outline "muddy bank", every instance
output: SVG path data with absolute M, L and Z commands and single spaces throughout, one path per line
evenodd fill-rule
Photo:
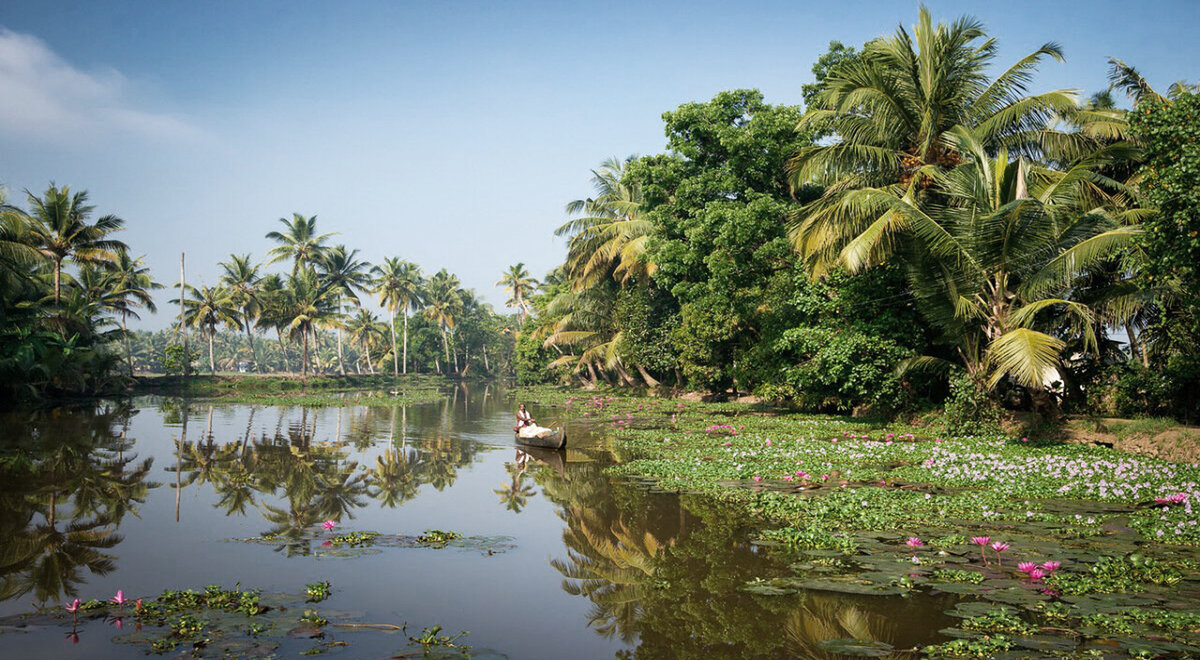
M 1107 418 L 1098 420 L 1072 420 L 1065 430 L 1065 440 L 1073 443 L 1105 446 L 1126 452 L 1175 462 L 1200 463 L 1200 427 L 1176 425 L 1155 420 L 1135 420 Z

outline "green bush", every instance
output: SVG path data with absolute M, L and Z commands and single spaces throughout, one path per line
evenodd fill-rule
M 1133 364 L 1119 367 L 1111 386 L 1112 411 L 1119 416 L 1136 417 L 1157 417 L 1168 416 L 1188 424 L 1200 420 L 1200 359 L 1190 355 L 1177 354 L 1171 356 L 1160 369 L 1146 368 Z
M 829 412 L 847 412 L 865 404 L 881 410 L 895 410 L 907 405 L 907 397 L 895 367 L 910 354 L 906 349 L 885 338 L 851 329 L 840 330 L 822 327 L 797 327 L 785 331 L 781 337 L 759 354 L 753 378 L 759 383 L 755 390 L 760 395 L 773 400 L 791 399 L 806 410 Z
M 164 349 L 162 364 L 163 373 L 170 375 L 186 375 L 194 372 L 194 363 L 201 357 L 198 351 L 187 349 L 181 344 L 172 344 Z
M 518 385 L 529 385 L 546 384 L 556 382 L 564 375 L 562 370 L 550 369 L 547 365 L 557 357 L 556 352 L 543 346 L 541 341 L 534 339 L 527 334 L 523 333 L 517 338 L 513 359 L 513 364 L 516 378 Z
M 974 382 L 964 373 L 960 373 L 951 378 L 949 395 L 944 403 L 944 411 L 940 420 L 946 434 L 974 436 L 994 435 L 1000 433 L 1000 409 L 996 402 L 984 388 Z

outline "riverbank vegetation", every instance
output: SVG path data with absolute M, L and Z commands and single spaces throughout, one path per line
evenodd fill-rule
M 987 419 L 999 407 L 1030 410 L 1051 418 L 1064 411 L 1197 418 L 1196 308 L 1193 283 L 1200 216 L 1194 197 L 1197 88 L 1179 83 L 1161 95 L 1129 64 L 1110 60 L 1110 88 L 1082 98 L 1074 89 L 1033 93 L 1039 66 L 1064 58 L 1052 42 L 1011 63 L 997 61 L 995 43 L 974 18 L 939 24 L 922 8 L 916 24 L 853 49 L 835 42 L 813 69 L 818 81 L 804 90 L 806 106 L 771 105 L 755 90 L 735 90 L 664 113 L 668 153 L 606 161 L 594 174 L 596 195 L 567 205 L 572 218 L 558 230 L 568 241 L 568 258 L 530 299 L 534 312 L 518 340 L 517 378 L 526 383 L 571 379 L 581 384 L 667 385 L 728 396 L 746 392 L 820 412 L 915 410 L 931 402 L 969 410 L 963 423 Z

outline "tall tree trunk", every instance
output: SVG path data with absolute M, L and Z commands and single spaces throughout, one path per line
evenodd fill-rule
M 638 372 L 649 387 L 655 388 L 660 386 L 660 382 L 652 377 L 642 365 L 635 365 Z
M 395 328 L 395 311 L 391 309 L 389 327 L 392 344 L 393 363 L 394 371 L 394 376 L 399 376 L 399 372 L 397 346 Z
M 447 334 L 444 327 L 441 332 L 444 348 L 444 354 L 447 371 L 450 367 L 450 359 L 449 346 L 448 341 Z
M 121 317 L 122 321 L 122 331 L 124 336 L 127 352 L 127 362 L 130 376 L 132 377 L 134 372 L 133 368 L 132 351 L 130 336 L 127 327 L 127 321 L 128 311 L 122 311 Z
M 180 294 L 179 298 L 180 308 L 180 325 L 183 337 L 183 357 L 184 363 L 182 371 L 185 377 L 189 375 L 190 371 L 190 360 L 188 348 L 188 333 L 187 326 L 184 320 L 185 316 L 186 283 L 185 274 L 185 253 L 181 251 L 180 266 Z
M 1144 342 L 1140 342 L 1132 325 L 1126 323 L 1125 328 L 1130 344 L 1131 359 L 1138 357 L 1140 353 L 1141 362 L 1144 368 L 1149 368 L 1148 350 Z
M 214 345 L 215 333 L 215 327 L 209 329 L 208 337 L 210 364 L 210 374 L 215 375 Z
M 61 259 L 55 259 L 54 284 L 54 302 L 56 306 L 60 303 L 60 283 L 62 263 Z
M 636 387 L 637 384 L 628 372 L 618 360 L 614 366 L 620 381 L 624 384 L 630 387 Z
M 307 330 L 302 333 L 303 337 L 302 372 L 302 378 L 306 380 L 308 376 L 309 358 L 309 335 Z
M 408 309 L 406 305 L 403 311 L 404 322 L 403 333 L 403 369 L 402 371 L 403 375 L 407 375 L 407 356 L 408 334 Z
M 339 326 L 336 333 L 337 343 L 337 352 L 340 375 L 345 377 L 346 372 L 343 355 L 342 328 Z
M 252 357 L 252 362 L 256 372 L 261 374 L 262 372 L 261 366 L 258 360 L 252 334 L 250 328 L 250 324 L 245 311 L 243 311 L 243 317 L 246 334 Z
M 487 352 L 487 348 L 485 343 L 482 348 L 482 352 L 485 368 L 490 374 L 490 367 Z
M 285 371 L 291 374 L 292 370 L 290 364 L 290 360 L 288 356 L 285 343 L 282 336 L 282 332 L 280 328 L 276 328 L 278 341 L 284 363 Z

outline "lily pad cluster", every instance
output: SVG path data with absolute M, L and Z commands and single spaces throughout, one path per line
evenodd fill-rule
M 212 584 L 201 590 L 166 590 L 156 597 L 126 599 L 121 592 L 111 600 L 74 601 L 63 608 L 50 608 L 0 619 L 0 631 L 31 631 L 48 628 L 67 630 L 66 636 L 75 643 L 106 631 L 116 634 L 111 641 L 140 647 L 148 655 L 176 654 L 196 658 L 267 658 L 288 655 L 314 655 L 352 644 L 339 633 L 382 631 L 404 632 L 407 642 L 396 657 L 419 656 L 445 658 L 472 658 L 471 647 L 461 643 L 466 631 L 452 636 L 441 633 L 441 626 L 426 627 L 420 634 L 409 635 L 407 625 L 364 623 L 347 613 L 314 609 L 312 603 L 327 599 L 332 585 L 327 581 L 308 584 L 303 594 L 271 594 L 237 585 L 228 589 Z
M 285 536 L 268 535 L 230 540 L 238 542 L 269 545 L 285 550 L 292 555 L 351 558 L 377 554 L 388 548 L 454 548 L 464 551 L 475 551 L 489 556 L 507 551 L 515 547 L 514 538 L 507 536 L 465 536 L 457 532 L 442 530 L 428 530 L 418 535 L 386 534 L 374 531 L 345 531 L 333 536 L 329 534 L 330 528 L 316 526 L 296 534 Z
M 856 597 L 913 598 L 925 605 L 949 597 L 949 613 L 962 622 L 940 631 L 948 641 L 921 649 L 887 649 L 858 640 L 828 640 L 828 653 L 846 656 L 1014 657 L 1200 657 L 1200 637 L 1189 613 L 1200 608 L 1200 525 L 1191 504 L 1200 496 L 1200 468 L 1138 457 L 1102 448 L 1027 442 L 1006 437 L 940 437 L 917 427 L 885 426 L 858 419 L 801 415 L 734 404 L 684 403 L 608 396 L 601 398 L 604 413 L 630 422 L 611 432 L 622 462 L 609 471 L 652 486 L 653 490 L 695 493 L 717 500 L 742 519 L 767 530 L 754 542 L 769 553 L 791 558 L 787 574 L 752 579 L 742 589 L 765 598 L 824 592 Z M 587 400 L 573 403 L 586 412 L 598 406 Z M 737 434 L 713 432 L 733 428 Z

